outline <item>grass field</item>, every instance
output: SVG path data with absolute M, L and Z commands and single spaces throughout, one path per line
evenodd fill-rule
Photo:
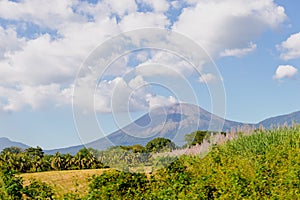
M 43 172 L 31 173 L 21 174 L 21 178 L 22 177 L 24 181 L 24 185 L 28 185 L 30 181 L 34 179 L 40 181 L 44 182 L 50 185 L 54 188 L 56 193 L 62 196 L 63 195 L 67 193 L 78 194 L 79 196 L 86 195 L 88 190 L 88 181 L 87 179 L 93 175 L 99 175 L 106 171 L 110 169 L 89 169 L 87 170 L 77 170 L 57 171 Z

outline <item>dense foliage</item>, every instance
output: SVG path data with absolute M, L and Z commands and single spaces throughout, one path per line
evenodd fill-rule
M 24 186 L 23 181 L 21 177 L 15 175 L 11 170 L 3 168 L 1 171 L 0 176 L 0 199 L 10 200 L 29 199 L 53 199 L 55 194 L 52 188 L 44 183 L 39 181 L 33 180 L 28 185 Z
M 268 131 L 258 130 L 250 134 L 242 134 L 237 138 L 212 147 L 210 151 L 205 157 L 186 155 L 181 156 L 175 161 L 163 168 L 148 174 L 127 172 L 111 169 L 100 175 L 94 176 L 89 179 L 89 185 L 88 194 L 84 196 L 78 196 L 78 194 L 65 194 L 63 199 L 300 199 L 300 126 L 289 129 L 285 128 Z M 7 168 L 3 167 L 0 178 L 0 199 L 54 199 L 59 197 L 51 187 L 43 183 L 34 180 L 29 184 L 24 186 L 22 179 L 14 174 L 9 168 L 16 167 L 14 163 L 7 162 Z M 137 145 L 138 146 L 115 147 L 107 151 L 92 153 L 96 157 L 100 157 L 109 152 L 113 152 L 111 156 L 120 154 L 124 159 L 134 163 L 147 163 L 151 159 L 145 156 L 144 161 L 139 160 L 145 155 L 152 155 L 157 154 L 148 152 L 147 148 Z M 24 168 L 33 171 L 38 171 L 43 168 L 43 160 L 58 158 L 67 159 L 59 154 L 49 158 L 37 148 L 22 151 L 16 148 L 11 148 L 3 151 L 3 155 L 26 155 L 39 164 L 35 164 Z M 80 169 L 94 166 L 82 158 L 88 158 L 90 151 L 83 149 L 73 158 L 81 159 Z M 174 157 L 163 156 L 159 158 L 159 162 L 169 163 Z M 201 140 L 201 134 L 199 134 L 199 143 Z
M 147 143 L 145 147 L 148 153 L 149 152 L 160 152 L 164 150 L 169 151 L 175 149 L 175 145 L 170 139 L 162 138 L 155 138 Z
M 237 139 L 215 147 L 211 151 L 206 157 L 202 159 L 197 156 L 182 156 L 176 161 L 167 167 L 157 171 L 147 178 L 142 174 L 127 173 L 115 171 L 111 171 L 99 176 L 95 176 L 91 181 L 89 195 L 90 199 L 97 197 L 105 199 L 107 194 L 111 199 L 300 199 L 300 127 L 295 127 L 290 129 L 284 129 L 269 131 L 256 131 L 256 133 L 249 135 L 242 135 Z
M 43 151 L 40 147 L 33 148 L 33 147 L 23 150 L 17 147 L 9 147 L 11 148 L 6 148 L 1 152 L 0 157 L 0 166 L 4 166 L 12 171 L 21 173 L 28 172 L 37 172 L 55 170 L 85 169 L 94 169 L 103 167 L 102 163 L 98 160 L 90 149 L 83 148 L 74 156 L 67 154 L 62 155 L 58 152 L 54 155 L 45 155 Z
M 112 168 L 114 168 L 125 171 L 140 171 L 144 172 L 144 167 L 149 166 L 158 167 L 162 165 L 160 158 L 154 157 L 158 153 L 169 152 L 175 149 L 175 145 L 170 139 L 162 138 L 156 138 L 146 143 L 145 147 L 138 144 L 130 146 L 114 146 L 108 149 L 109 150 L 100 151 L 95 154 L 101 163 Z

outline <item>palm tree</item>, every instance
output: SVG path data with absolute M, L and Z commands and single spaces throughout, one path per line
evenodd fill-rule
M 62 170 L 63 168 L 63 159 L 60 153 L 58 152 L 57 151 L 54 157 L 52 157 L 51 166 L 53 169 L 58 170 Z

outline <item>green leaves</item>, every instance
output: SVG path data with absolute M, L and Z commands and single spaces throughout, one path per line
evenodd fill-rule
M 176 161 L 162 169 L 156 171 L 150 176 L 146 177 L 138 174 L 113 171 L 93 178 L 89 193 L 90 197 L 96 197 L 104 199 L 209 199 L 300 199 L 300 127 L 295 128 L 269 131 L 257 131 L 254 135 L 241 136 L 237 139 L 215 147 L 211 151 L 207 156 L 202 159 L 197 156 L 182 156 Z
M 13 200 L 26 199 L 33 199 L 40 200 L 49 199 L 53 199 L 54 193 L 52 188 L 44 183 L 37 181 L 33 180 L 28 185 L 24 187 L 23 185 L 23 181 L 21 177 L 15 175 L 11 170 L 7 169 L 3 169 L 1 173 L 0 174 L 0 199 L 9 199 Z
M 110 171 L 98 176 L 94 176 L 91 180 L 89 192 L 88 199 L 140 199 L 148 188 L 149 182 L 145 174 L 135 173 L 124 172 L 120 172 L 115 170 Z
M 54 192 L 52 188 L 46 184 L 45 183 L 34 180 L 29 184 L 29 185 L 23 188 L 23 194 L 29 199 L 44 200 L 44 199 L 48 200 L 52 200 L 54 197 Z
M 147 143 L 145 147 L 148 153 L 149 152 L 159 152 L 164 151 L 162 150 L 169 151 L 175 149 L 175 145 L 170 139 L 162 138 L 155 138 Z

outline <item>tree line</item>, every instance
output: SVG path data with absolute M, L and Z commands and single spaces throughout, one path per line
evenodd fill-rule
M 68 170 L 91 169 L 97 169 L 107 167 L 106 165 L 114 165 L 115 162 L 125 164 L 121 162 L 130 163 L 134 165 L 147 163 L 152 154 L 163 152 L 169 152 L 177 148 L 175 144 L 170 139 L 164 138 L 155 138 L 150 141 L 144 146 L 137 144 L 130 146 L 115 146 L 103 151 L 99 151 L 91 148 L 82 148 L 74 155 L 57 153 L 53 155 L 45 154 L 41 147 L 31 147 L 24 150 L 18 147 L 11 147 L 3 149 L 0 154 L 0 166 L 11 170 L 17 173 L 38 172 L 56 170 Z M 202 142 L 209 132 L 207 131 L 197 131 L 186 135 L 186 139 L 187 143 L 184 147 L 202 143 Z
M 39 147 L 31 147 L 24 150 L 20 148 L 16 147 L 10 147 L 2 150 L 0 157 L 0 165 L 2 168 L 6 168 L 12 171 L 21 173 L 32 172 L 36 172 L 56 170 L 65 170 L 88 169 L 94 169 L 103 167 L 102 163 L 98 161 L 98 160 L 90 149 L 84 148 L 78 151 L 76 155 L 66 154 L 61 154 L 58 152 L 54 155 L 45 154 L 43 150 Z

